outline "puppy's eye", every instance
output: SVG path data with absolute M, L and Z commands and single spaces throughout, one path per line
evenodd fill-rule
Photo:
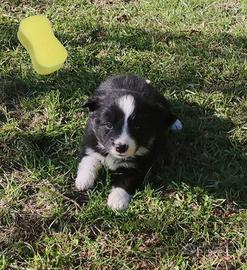
M 104 126 L 108 129 L 112 129 L 113 125 L 109 122 L 107 122 L 107 124 L 106 122 Z

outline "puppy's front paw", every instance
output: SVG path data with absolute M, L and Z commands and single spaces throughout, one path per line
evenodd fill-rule
M 90 175 L 86 173 L 87 174 L 79 173 L 78 174 L 75 181 L 75 185 L 77 189 L 82 191 L 85 190 L 89 189 L 89 188 L 93 187 L 94 182 L 94 178 Z
M 116 210 L 122 210 L 127 208 L 130 200 L 131 199 L 131 195 L 126 192 L 123 188 L 117 187 L 118 188 L 113 188 L 110 194 L 109 193 L 107 204 L 111 209 Z

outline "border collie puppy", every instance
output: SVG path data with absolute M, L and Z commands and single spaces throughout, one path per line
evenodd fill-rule
M 171 112 L 169 104 L 165 99 L 149 82 L 142 78 L 135 75 L 128 74 L 110 77 L 97 88 L 92 97 L 87 100 L 83 106 L 89 108 L 89 118 L 86 127 L 81 154 L 75 184 L 77 189 L 82 190 L 87 190 L 93 186 L 99 169 L 103 164 L 107 166 L 111 172 L 112 189 L 108 197 L 107 203 L 110 208 L 118 210 L 127 208 L 131 197 L 142 183 L 146 175 L 152 166 L 160 157 L 164 149 L 168 129 L 175 131 L 182 129 L 182 124 Z

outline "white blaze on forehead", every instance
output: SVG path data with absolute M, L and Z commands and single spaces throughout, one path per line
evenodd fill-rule
M 135 106 L 135 101 L 133 96 L 131 95 L 125 95 L 118 100 L 118 104 L 121 110 L 124 112 L 125 116 L 125 120 L 127 120 L 128 117 L 133 113 Z
M 130 136 L 128 128 L 128 119 L 130 115 L 134 112 L 135 106 L 135 101 L 133 96 L 131 95 L 125 95 L 120 98 L 119 97 L 118 104 L 119 108 L 123 111 L 124 115 L 124 122 L 120 136 L 114 141 L 115 145 L 120 144 L 124 144 L 128 145 L 128 149 L 127 150 L 124 154 L 127 156 L 133 156 L 136 150 L 136 143 L 134 139 Z M 118 154 L 115 150 L 114 146 L 112 149 L 112 154 L 114 155 Z

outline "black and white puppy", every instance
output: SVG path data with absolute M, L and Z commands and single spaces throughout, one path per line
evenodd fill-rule
M 182 124 L 171 112 L 169 104 L 161 94 L 147 80 L 135 75 L 128 74 L 110 77 L 98 87 L 92 97 L 88 99 L 84 106 L 89 108 L 90 113 L 85 132 L 82 150 L 75 183 L 78 190 L 87 190 L 93 186 L 98 170 L 103 164 L 107 166 L 111 172 L 112 188 L 107 201 L 108 206 L 113 209 L 123 209 L 127 208 L 131 197 L 142 183 L 146 175 L 156 160 L 159 159 L 164 148 L 168 129 L 175 131 L 182 129 Z

